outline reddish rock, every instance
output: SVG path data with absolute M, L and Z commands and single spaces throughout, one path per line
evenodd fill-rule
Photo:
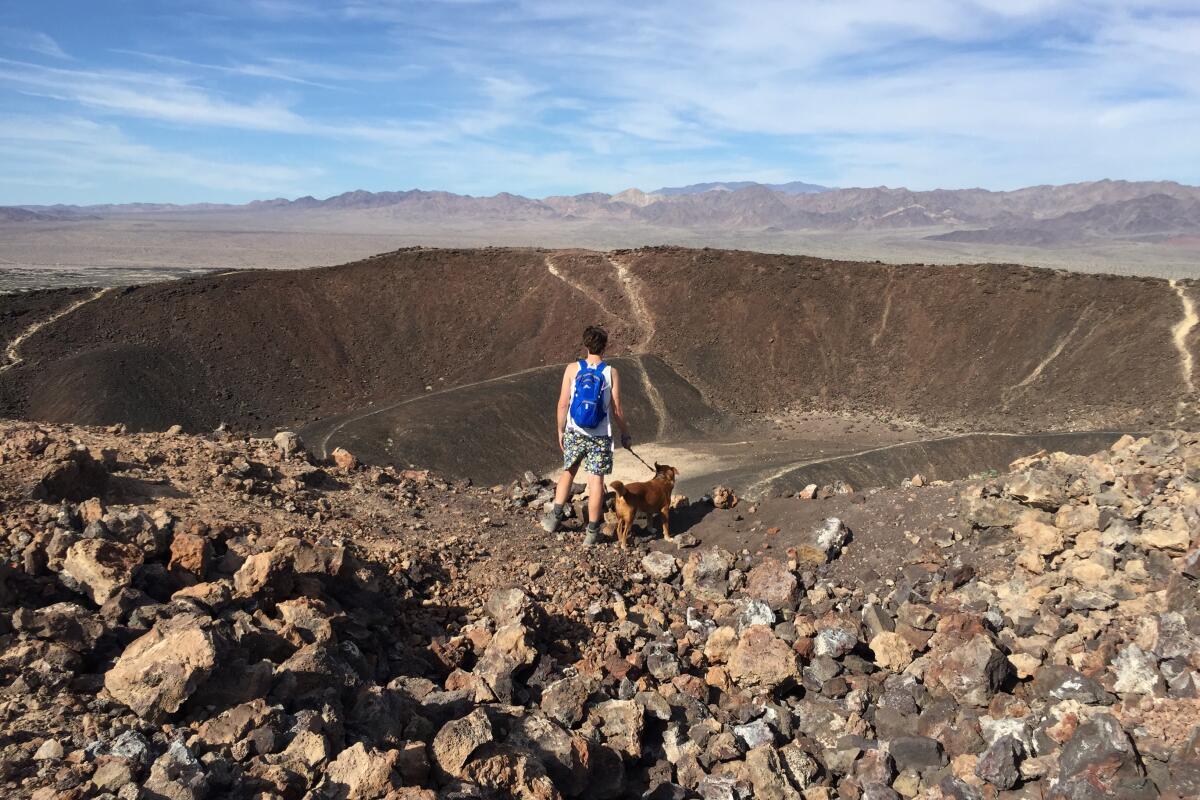
M 986 634 L 979 633 L 963 638 L 957 636 L 945 637 L 940 632 L 931 639 L 931 650 L 924 681 L 931 686 L 941 688 L 961 703 L 979 707 L 987 706 L 992 696 L 1000 687 L 1011 668 L 1007 659 Z
M 128 544 L 100 539 L 83 539 L 71 545 L 63 562 L 62 572 L 87 591 L 97 605 L 102 605 L 132 582 L 133 570 L 143 562 L 143 554 L 137 547 Z
M 206 579 L 209 563 L 212 557 L 212 546 L 204 536 L 188 533 L 176 533 L 172 539 L 168 569 L 177 579 L 186 584 L 201 582 Z
M 446 723 L 439 731 L 432 742 L 432 753 L 434 762 L 443 773 L 453 776 L 462 777 L 464 767 L 476 749 L 487 743 L 494 741 L 492 725 L 483 708 L 477 708 L 466 716 Z
M 785 564 L 776 559 L 768 557 L 761 560 L 748 574 L 745 592 L 749 597 L 763 601 L 774 611 L 795 607 L 799 595 L 798 580 Z
M 337 796 L 349 800 L 371 800 L 382 797 L 391 789 L 400 786 L 399 776 L 393 771 L 401 754 L 395 750 L 381 751 L 370 748 L 359 742 L 341 752 L 326 770 L 326 780 Z
M 728 669 L 731 679 L 741 687 L 771 690 L 788 681 L 798 679 L 800 675 L 797 655 L 788 643 L 776 637 L 769 627 L 762 625 L 753 625 L 743 631 L 729 659 Z
M 331 457 L 337 467 L 346 470 L 353 470 L 357 468 L 359 464 L 358 459 L 350 452 L 344 448 L 338 447 L 333 450 Z
M 739 500 L 733 490 L 728 487 L 722 485 L 718 485 L 712 489 L 712 495 L 713 505 L 719 509 L 729 509 L 734 507 L 738 504 Z
M 143 718 L 158 719 L 177 710 L 212 673 L 217 664 L 220 641 L 209 618 L 197 615 L 181 615 L 158 622 L 148 633 L 131 643 L 104 677 L 104 686 L 112 696 Z

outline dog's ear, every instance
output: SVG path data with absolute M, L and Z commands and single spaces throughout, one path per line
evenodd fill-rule
M 654 467 L 656 472 L 660 472 L 662 471 L 662 467 L 658 462 L 654 462 Z

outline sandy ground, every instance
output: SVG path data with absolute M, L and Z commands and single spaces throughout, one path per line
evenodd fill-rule
M 125 269 L 150 279 L 170 277 L 170 270 L 288 268 L 339 264 L 408 246 L 535 246 L 557 248 L 580 247 L 603 250 L 661 244 L 754 250 L 860 261 L 939 264 L 997 262 L 1085 271 L 1183 278 L 1200 276 L 1200 242 L 1175 244 L 1116 242 L 1055 249 L 928 241 L 924 237 L 946 231 L 926 228 L 879 232 L 731 231 L 663 228 L 644 225 L 585 222 L 480 221 L 418 222 L 376 217 L 328 214 L 233 214 L 214 212 L 125 215 L 100 220 L 0 224 L 0 292 L 44 273 L 42 281 L 61 279 L 60 285 L 99 285 L 140 282 L 124 275 Z M 97 267 L 109 272 L 102 282 L 90 273 Z
M 708 492 L 714 484 L 725 481 L 744 489 L 797 462 L 849 453 L 888 444 L 920 440 L 930 435 L 930 430 L 917 426 L 902 426 L 884 422 L 875 417 L 814 412 L 792 414 L 745 422 L 724 433 L 701 439 L 634 444 L 633 451 L 652 464 L 656 462 L 673 466 L 679 471 L 677 491 L 694 498 Z M 628 482 L 647 480 L 651 471 L 628 452 L 617 447 L 612 479 Z

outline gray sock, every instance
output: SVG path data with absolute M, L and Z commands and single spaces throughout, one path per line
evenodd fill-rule
M 560 519 L 563 515 L 564 504 L 560 503 L 554 503 L 552 506 L 551 513 Z

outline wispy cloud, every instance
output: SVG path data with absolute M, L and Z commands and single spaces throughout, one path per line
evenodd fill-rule
M 44 32 L 14 28 L 0 27 L 0 42 L 7 46 L 57 59 L 67 60 L 72 57 L 60 46 L 56 40 Z
M 115 179 L 124 182 L 130 177 L 150 183 L 171 183 L 220 192 L 261 192 L 264 187 L 283 187 L 300 193 L 308 183 L 321 177 L 321 167 L 258 163 L 235 159 L 231 160 L 157 148 L 129 140 L 118 128 L 71 116 L 42 117 L 4 116 L 0 118 L 0 156 L 9 166 L 4 177 L 10 182 L 37 186 L 39 180 L 79 187 L 102 185 Z
M 0 80 L 25 92 L 59 100 L 71 101 L 89 107 L 121 114 L 178 123 L 235 127 L 257 130 L 286 131 L 300 124 L 301 120 L 282 104 L 271 100 L 260 100 L 248 103 L 227 100 L 214 93 L 202 90 L 172 75 L 131 72 L 104 72 L 49 67 L 0 58 Z
M 156 63 L 179 68 L 211 71 L 227 75 L 267 79 L 331 90 L 338 90 L 333 84 L 310 80 L 295 74 L 291 74 L 284 66 L 265 63 L 246 63 L 231 65 L 224 65 L 199 62 L 168 55 L 120 49 L 111 51 L 117 54 L 132 56 Z
M 74 62 L 0 36 L 13 53 L 0 60 L 0 88 L 29 115 L 71 115 L 120 132 L 120 144 L 176 154 L 206 148 L 248 165 L 282 159 L 319 169 L 321 183 L 307 190 L 422 186 L 480 193 L 504 190 L 543 194 L 741 177 L 810 179 L 835 184 L 1011 187 L 1030 183 L 1113 177 L 1200 180 L 1194 142 L 1200 140 L 1200 13 L 1193 0 L 947 0 L 831 2 L 689 0 L 602 3 L 573 0 L 453 0 L 416 4 L 403 0 L 213 0 L 201 8 L 170 16 L 138 14 L 136 5 L 104 35 L 104 51 L 73 51 Z M 19 30 L 59 33 L 54 20 L 29 7 Z M 266 171 L 260 194 L 282 193 L 296 175 Z
M 73 103 L 118 115 L 186 125 L 219 127 L 346 140 L 362 140 L 395 146 L 410 146 L 461 136 L 487 134 L 517 119 L 516 106 L 530 103 L 538 88 L 524 80 L 487 76 L 477 79 L 479 102 L 468 108 L 419 119 L 356 119 L 304 116 L 281 98 L 266 97 L 248 101 L 232 100 L 174 73 L 124 71 L 98 71 L 57 68 L 0 58 L 0 84 L 8 84 L 30 94 Z

